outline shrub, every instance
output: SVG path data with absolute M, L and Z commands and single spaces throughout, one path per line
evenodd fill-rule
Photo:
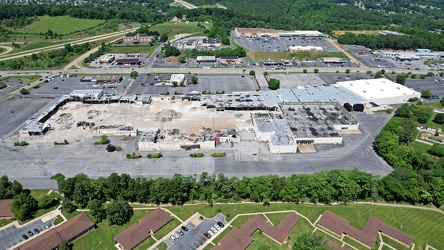
M 350 69 L 346 69 L 345 73 L 346 71 L 346 74 L 348 74 L 350 73 Z
M 69 143 L 66 139 L 62 142 L 60 142 L 54 141 L 54 145 L 68 145 Z
M 30 91 L 24 88 L 21 88 L 19 92 L 20 94 L 25 95 L 29 94 L 30 92 Z
M 314 69 L 314 73 L 318 73 L 319 71 L 319 69 Z
M 156 153 L 150 154 L 152 153 L 147 154 L 147 158 L 151 158 L 149 159 L 156 158 L 161 158 L 162 157 L 162 153 L 158 152 L 160 153 Z
M 304 68 L 303 73 L 307 73 L 307 69 L 305 69 Z
M 110 152 L 114 152 L 116 149 L 117 148 L 113 145 L 112 144 L 108 144 L 106 148 L 107 151 Z
M 204 157 L 204 154 L 202 153 L 191 153 L 190 156 L 192 158 L 199 158 Z
M 432 155 L 439 157 L 440 157 L 444 156 L 444 147 L 441 146 L 437 144 L 434 144 L 427 152 Z
M 249 75 L 254 76 L 255 76 L 255 71 L 253 70 L 252 69 L 249 73 Z
M 211 154 L 212 157 L 217 157 L 215 158 L 220 157 L 226 157 L 226 153 L 224 152 L 216 152 Z
M 436 115 L 433 121 L 438 124 L 444 124 L 444 113 L 440 113 L 436 114 Z
M 142 157 L 141 155 L 135 152 L 131 153 L 127 153 L 126 156 L 127 159 L 138 159 Z
M 110 141 L 107 136 L 108 135 L 102 135 L 100 140 L 95 142 L 94 141 L 94 145 L 99 145 L 108 144 Z
M 272 78 L 268 81 L 268 85 L 269 89 L 274 90 L 276 90 L 280 88 L 280 81 L 278 79 Z
M 29 143 L 25 141 L 17 141 L 19 142 L 15 142 L 14 145 L 15 146 L 25 146 L 29 145 Z
M 410 99 L 409 97 L 408 102 L 415 102 L 419 100 L 419 98 L 415 97 L 411 98 Z

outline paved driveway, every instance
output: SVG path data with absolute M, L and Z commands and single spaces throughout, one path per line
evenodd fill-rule
M 27 234 L 28 231 L 32 231 L 34 234 L 34 229 L 38 229 L 40 231 L 40 235 L 45 229 L 45 225 L 50 224 L 48 225 L 52 225 L 53 219 L 44 222 L 41 218 L 38 220 L 28 224 L 21 228 L 18 228 L 14 225 L 11 226 L 5 229 L 0 231 L 0 250 L 5 250 L 12 247 L 17 244 L 25 240 L 22 237 L 23 234 Z M 28 240 L 30 240 L 38 236 L 39 236 L 39 234 L 31 237 L 30 236 Z
M 173 242 L 169 237 L 165 242 L 169 247 L 170 250 L 192 250 L 196 249 L 202 245 L 207 239 L 203 234 L 208 231 L 212 227 L 219 221 L 225 224 L 228 224 L 222 214 L 217 214 L 214 218 L 210 219 L 204 219 L 200 224 L 195 227 L 190 227 L 189 224 L 193 224 L 190 222 L 187 226 L 189 230 L 184 236 L 181 236 Z

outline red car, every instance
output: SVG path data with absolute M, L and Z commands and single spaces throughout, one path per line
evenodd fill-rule
M 209 234 L 205 232 L 204 235 L 206 238 L 210 239 L 211 238 L 211 234 L 210 236 Z

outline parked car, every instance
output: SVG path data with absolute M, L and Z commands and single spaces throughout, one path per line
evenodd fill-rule
M 224 227 L 224 224 L 222 222 L 218 221 L 217 223 L 220 227 Z
M 175 238 L 179 238 L 181 236 L 176 232 L 173 234 Z
M 184 235 L 184 232 L 181 230 L 176 231 L 182 236 Z
M 206 238 L 210 239 L 211 237 L 211 235 L 205 232 L 204 235 Z
M 35 227 L 34 232 L 35 234 L 39 234 L 41 232 L 36 228 Z
M 29 237 L 32 237 L 34 234 L 33 235 L 32 231 L 28 231 L 27 233 Z
M 46 226 L 45 224 L 45 229 L 49 229 L 51 226 L 51 224 L 47 224 Z
M 181 226 L 182 230 L 185 230 L 183 231 L 188 232 L 188 228 L 184 226 Z
M 208 234 L 210 234 L 212 236 L 216 235 L 215 234 L 212 230 L 208 230 Z
M 170 238 L 172 241 L 176 241 L 175 240 L 174 236 L 170 236 Z
M 27 240 L 29 237 L 25 234 L 24 233 L 21 237 L 24 239 L 22 240 Z
M 215 233 L 219 232 L 218 231 L 216 228 L 212 227 L 209 229 Z
M 218 232 L 221 228 L 218 224 L 215 224 L 214 227 L 215 228 L 216 228 Z

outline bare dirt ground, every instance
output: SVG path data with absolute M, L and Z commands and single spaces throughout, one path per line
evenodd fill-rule
M 347 33 L 360 34 L 378 34 L 378 31 L 372 30 L 333 30 L 333 34 L 338 35 L 343 35 Z
M 199 102 L 193 102 L 178 100 L 161 100 L 155 99 L 150 105 L 142 105 L 122 103 L 104 104 L 85 104 L 78 102 L 70 102 L 65 105 L 46 122 L 54 128 L 41 138 L 50 141 L 68 139 L 77 139 L 90 138 L 94 136 L 98 136 L 97 127 L 104 125 L 121 125 L 130 126 L 135 129 L 158 128 L 161 130 L 169 130 L 178 129 L 182 133 L 199 135 L 204 131 L 225 131 L 229 129 L 237 128 L 237 123 L 244 124 L 240 126 L 247 126 L 250 117 L 248 114 L 238 115 L 234 112 L 217 112 L 214 110 L 201 107 Z M 92 128 L 83 126 L 77 127 L 78 121 L 83 121 L 96 124 Z

